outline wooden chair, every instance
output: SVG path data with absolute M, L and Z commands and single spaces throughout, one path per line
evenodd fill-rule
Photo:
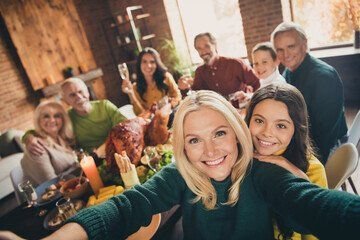
M 359 160 L 358 151 L 353 143 L 345 143 L 337 148 L 329 158 L 325 165 L 325 169 L 328 182 L 329 189 L 336 189 L 340 188 L 345 181 L 349 179 L 352 174 L 356 169 Z M 355 187 L 351 184 L 355 194 L 357 194 Z
M 359 110 L 357 114 L 355 117 L 351 126 L 348 131 L 348 140 L 347 142 L 353 143 L 358 150 L 359 152 L 360 148 L 360 112 Z
M 147 226 L 145 227 L 141 227 L 139 230 L 128 237 L 127 240 L 149 240 L 153 237 L 157 230 L 160 224 L 161 220 L 161 214 L 159 213 L 160 214 L 153 215 L 151 223 Z

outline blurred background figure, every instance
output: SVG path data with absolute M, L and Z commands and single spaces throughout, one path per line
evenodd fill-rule
M 291 22 L 283 22 L 277 26 L 271 35 L 271 40 L 277 53 L 278 59 L 286 68 L 283 74 L 287 82 L 299 89 L 303 95 L 307 105 L 310 121 L 310 130 L 311 136 L 315 143 L 321 161 L 325 164 L 329 155 L 330 151 L 339 141 L 343 141 L 347 133 L 347 128 L 344 110 L 344 94 L 343 83 L 338 73 L 333 67 L 322 61 L 312 56 L 308 53 L 307 36 L 304 30 L 299 24 Z
M 41 143 L 45 151 L 39 155 L 35 155 L 26 150 L 23 158 L 21 161 L 21 165 L 26 176 L 36 185 L 54 178 L 71 167 L 76 164 L 76 156 L 71 146 L 74 142 L 74 138 L 70 120 L 62 105 L 56 102 L 43 102 L 36 108 L 34 120 L 35 130 L 33 134 L 41 139 Z
M 131 84 L 130 79 L 123 79 L 122 86 L 122 91 L 128 95 L 133 106 L 135 114 L 138 115 L 147 110 L 149 110 L 154 103 L 158 103 L 164 101 L 163 105 L 167 102 L 166 98 L 167 96 L 173 108 L 178 104 L 181 99 L 181 93 L 172 75 L 167 70 L 167 69 L 162 62 L 159 54 L 155 49 L 148 47 L 141 51 L 137 60 L 137 81 Z
M 260 88 L 264 87 L 273 83 L 286 83 L 285 79 L 280 73 L 278 69 L 279 62 L 275 51 L 271 43 L 272 42 L 264 42 L 256 44 L 252 51 L 252 55 L 253 67 L 255 74 L 259 79 L 260 83 Z

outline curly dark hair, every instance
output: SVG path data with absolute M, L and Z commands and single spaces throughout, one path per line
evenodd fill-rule
M 140 53 L 137 59 L 136 67 L 137 75 L 137 90 L 139 94 L 144 101 L 146 101 L 147 100 L 143 99 L 143 95 L 146 91 L 147 87 L 147 84 L 143 74 L 141 70 L 141 65 L 142 59 L 145 54 L 149 54 L 153 56 L 155 60 L 156 65 L 156 69 L 153 76 L 157 87 L 160 90 L 164 90 L 166 94 L 168 91 L 168 86 L 164 83 L 165 75 L 167 71 L 167 69 L 161 60 L 159 53 L 154 49 L 149 47 L 145 47 Z

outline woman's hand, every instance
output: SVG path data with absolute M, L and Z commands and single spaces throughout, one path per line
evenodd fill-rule
M 134 93 L 133 85 L 130 81 L 129 79 L 124 79 L 122 82 L 122 91 L 127 94 L 130 95 Z
M 279 166 L 287 170 L 296 176 L 300 178 L 302 178 L 306 180 L 309 180 L 308 176 L 302 171 L 289 161 L 285 158 L 281 156 L 272 155 L 264 156 L 266 155 L 261 155 L 257 153 L 254 153 L 254 158 L 257 158 L 259 161 L 271 163 Z

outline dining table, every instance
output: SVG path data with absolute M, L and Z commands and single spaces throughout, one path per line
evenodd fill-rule
M 37 204 L 34 206 L 26 208 L 27 204 L 26 202 L 18 206 L 0 218 L 0 230 L 7 230 L 13 232 L 23 238 L 28 239 L 40 239 L 50 234 L 55 230 L 48 227 L 47 223 L 49 218 L 45 217 L 56 210 L 56 203 L 59 197 L 46 204 Z M 181 208 L 177 205 L 168 211 L 161 214 L 161 220 L 160 225 L 156 233 L 151 239 L 171 239 L 171 236 L 175 230 L 179 231 L 179 222 L 181 218 Z M 36 187 L 39 196 L 38 189 L 42 190 L 50 184 L 54 183 L 59 179 L 57 178 L 48 181 Z M 89 187 L 89 191 L 80 198 L 80 199 L 85 205 L 88 199 L 93 193 Z M 75 168 L 66 173 L 73 177 L 78 176 L 80 172 L 80 168 Z

